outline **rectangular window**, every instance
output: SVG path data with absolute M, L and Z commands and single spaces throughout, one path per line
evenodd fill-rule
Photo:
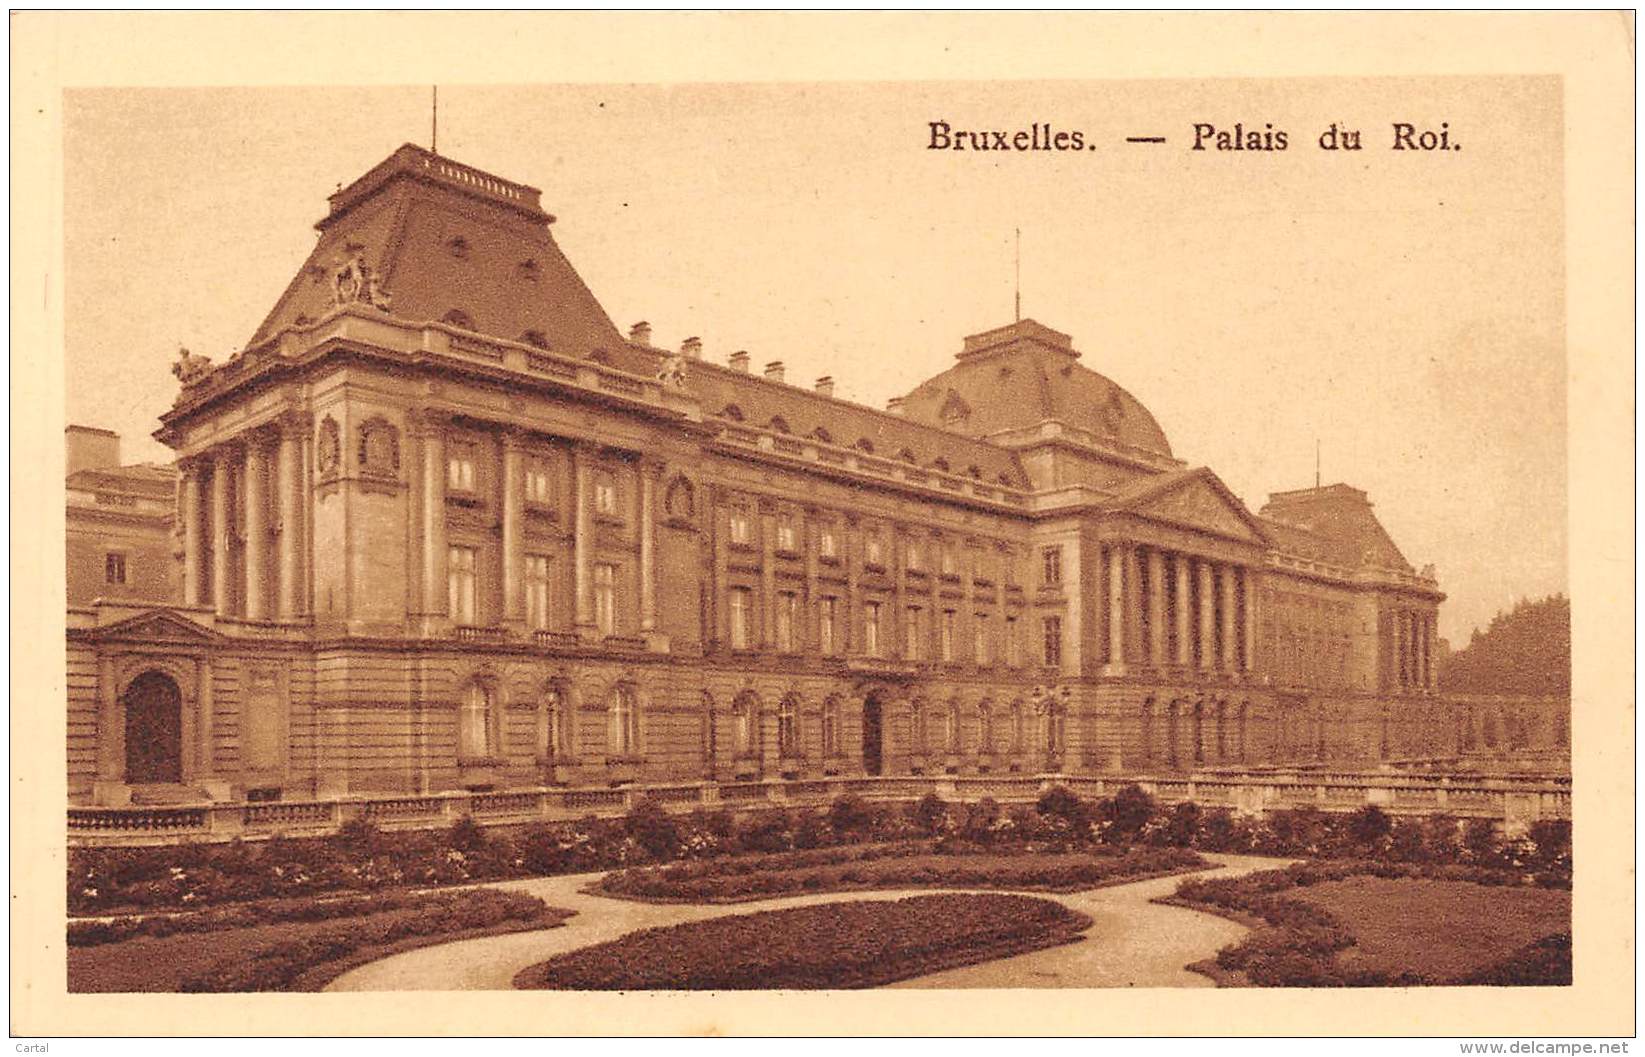
M 527 463 L 525 474 L 525 498 L 527 503 L 539 506 L 552 506 L 552 478 L 547 464 L 540 460 L 532 460 Z
M 956 612 L 952 610 L 945 610 L 941 617 L 940 637 L 941 659 L 945 662 L 952 662 L 955 658 L 955 637 L 957 617 Z
M 1043 622 L 1044 640 L 1043 644 L 1044 664 L 1048 667 L 1060 667 L 1062 662 L 1062 622 L 1060 616 L 1045 616 Z
M 987 614 L 979 613 L 975 615 L 974 632 L 974 653 L 975 663 L 979 665 L 987 665 L 991 663 L 990 650 L 989 622 Z
M 836 534 L 833 526 L 825 524 L 819 528 L 818 547 L 819 555 L 824 558 L 835 558 L 837 554 Z
M 737 587 L 731 589 L 729 601 L 730 631 L 731 647 L 736 650 L 749 649 L 750 635 L 751 593 L 747 588 Z
M 918 660 L 921 656 L 922 631 L 921 626 L 921 607 L 911 606 L 906 609 L 904 635 L 904 657 L 909 660 Z
M 775 618 L 775 644 L 779 652 L 789 653 L 795 650 L 795 627 L 797 623 L 798 607 L 798 596 L 792 592 L 783 592 L 778 594 Z
M 909 540 L 906 545 L 906 568 L 912 571 L 921 571 L 923 562 L 923 547 L 919 540 Z
M 957 575 L 958 571 L 954 546 L 950 543 L 944 542 L 941 548 L 941 575 L 950 576 Z
M 476 549 L 468 546 L 450 546 L 448 553 L 448 608 L 450 620 L 459 625 L 473 625 L 477 622 Z
M 108 553 L 106 557 L 105 570 L 107 584 L 125 584 L 127 580 L 127 564 L 125 555 L 116 553 Z
M 543 555 L 527 555 L 525 561 L 525 591 L 526 613 L 528 627 L 533 630 L 540 630 L 549 628 L 549 602 L 550 562 L 548 557 Z
M 876 534 L 869 534 L 865 542 L 865 561 L 867 565 L 879 566 L 883 564 L 883 550 L 881 538 Z
M 616 603 L 616 590 L 617 566 L 610 563 L 597 563 L 594 567 L 594 593 L 596 626 L 602 636 L 611 636 L 617 634 Z
M 1019 582 L 1018 566 L 1014 555 L 1006 555 L 1001 558 L 1003 580 L 1007 586 L 1017 586 Z
M 777 550 L 790 553 L 796 552 L 796 531 L 792 515 L 784 514 L 779 519 L 777 529 L 777 537 L 776 546 Z
M 751 538 L 750 523 L 750 518 L 747 510 L 743 508 L 732 508 L 729 515 L 730 537 L 732 544 L 748 544 Z
M 1011 667 L 1019 667 L 1021 662 L 1021 646 L 1018 628 L 1018 618 L 1014 616 L 1008 616 L 1005 621 L 1006 647 L 1006 664 Z
M 1062 581 L 1062 569 L 1061 560 L 1062 548 L 1058 546 L 1044 547 L 1041 552 L 1042 562 L 1042 584 L 1046 587 L 1060 585 Z
M 595 510 L 597 514 L 608 516 L 616 516 L 618 512 L 617 489 L 614 475 L 603 471 L 595 475 L 594 488 Z
M 818 627 L 820 651 L 825 656 L 832 656 L 835 652 L 835 624 L 837 608 L 837 599 L 830 597 L 819 599 Z
M 476 487 L 476 462 L 474 445 L 466 443 L 453 443 L 449 449 L 447 486 L 452 492 L 473 493 Z
M 868 657 L 881 657 L 880 629 L 881 602 L 868 602 L 864 608 L 864 651 Z

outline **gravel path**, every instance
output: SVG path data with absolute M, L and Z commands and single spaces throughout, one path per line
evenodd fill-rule
M 1055 899 L 1092 917 L 1094 923 L 1081 942 L 916 978 L 891 986 L 949 988 L 1181 986 L 1210 986 L 1209 980 L 1182 968 L 1236 940 L 1246 930 L 1233 922 L 1197 911 L 1151 904 L 1149 900 L 1174 890 L 1180 875 L 1067 894 L 1025 893 Z M 600 874 L 583 874 L 505 882 L 491 886 L 530 894 L 577 913 L 560 928 L 447 943 L 403 953 L 355 968 L 333 981 L 328 991 L 457 990 L 507 990 L 519 970 L 564 952 L 613 939 L 638 929 L 734 914 L 850 900 L 885 900 L 930 893 L 932 889 L 826 893 L 727 905 L 647 904 L 590 895 L 580 891 Z M 1219 867 L 1196 876 L 1230 876 L 1284 865 L 1288 860 L 1228 855 L 1208 855 Z

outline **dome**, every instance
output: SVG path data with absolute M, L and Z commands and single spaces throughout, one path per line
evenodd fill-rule
M 968 436 L 986 438 L 999 433 L 1030 428 L 1050 419 L 1087 431 L 1116 446 L 1171 457 L 1169 442 L 1151 413 L 1130 394 L 1104 376 L 1081 365 L 1068 336 L 1030 319 L 967 338 L 954 366 L 917 387 L 904 399 L 903 412 L 907 418 Z

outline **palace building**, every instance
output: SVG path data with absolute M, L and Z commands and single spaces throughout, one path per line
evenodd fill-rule
M 218 363 L 184 352 L 174 367 L 181 389 L 155 435 L 176 452 L 175 546 L 182 560 L 170 602 L 78 592 L 68 614 L 68 769 L 74 803 L 109 804 L 855 775 L 1148 774 L 1322 763 L 1361 766 L 1455 754 L 1464 723 L 1434 691 L 1438 583 L 1412 567 L 1379 524 L 1366 493 L 1343 484 L 1277 493 L 1253 513 L 1207 468 L 1182 461 L 1140 401 L 1089 366 L 1067 335 L 1028 319 L 966 338 L 945 369 L 882 411 L 836 398 L 829 378 L 797 386 L 775 359 L 756 372 L 744 352 L 710 363 L 697 340 L 659 350 L 643 322 L 620 332 L 558 248 L 538 191 L 407 145 L 332 197 L 313 252 L 242 349 Z

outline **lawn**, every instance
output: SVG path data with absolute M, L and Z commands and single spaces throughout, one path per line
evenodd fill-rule
M 568 953 L 526 969 L 514 978 L 520 989 L 609 990 L 837 989 L 872 987 L 957 966 L 975 963 L 1075 941 L 1092 921 L 1054 901 L 1021 895 L 951 893 L 882 901 L 847 902 L 738 915 L 636 932 L 617 940 Z
M 731 903 L 770 898 L 774 895 L 913 887 L 966 888 L 1068 892 L 1208 867 L 1209 863 L 1191 851 L 1177 848 L 1143 848 L 1074 852 L 970 849 L 962 852 L 933 852 L 928 844 L 917 843 L 733 858 L 629 870 L 606 875 L 595 887 L 600 894 L 653 902 Z
M 355 901 L 361 912 L 325 920 L 279 920 L 258 924 L 215 927 L 220 922 L 200 920 L 213 913 L 197 914 L 188 930 L 169 935 L 141 935 L 88 945 L 71 945 L 68 950 L 68 991 L 73 992 L 142 992 L 316 990 L 347 968 L 414 947 L 480 935 L 555 927 L 571 914 L 520 894 L 481 891 L 443 894 L 413 899 L 391 896 Z M 255 913 L 259 904 L 243 904 L 236 913 Z
M 1289 896 L 1325 909 L 1354 936 L 1356 943 L 1336 956 L 1344 967 L 1396 972 L 1409 969 L 1431 979 L 1452 979 L 1489 965 L 1546 936 L 1571 930 L 1571 893 L 1566 891 L 1524 887 L 1488 886 L 1458 881 L 1362 876 L 1295 889 Z

